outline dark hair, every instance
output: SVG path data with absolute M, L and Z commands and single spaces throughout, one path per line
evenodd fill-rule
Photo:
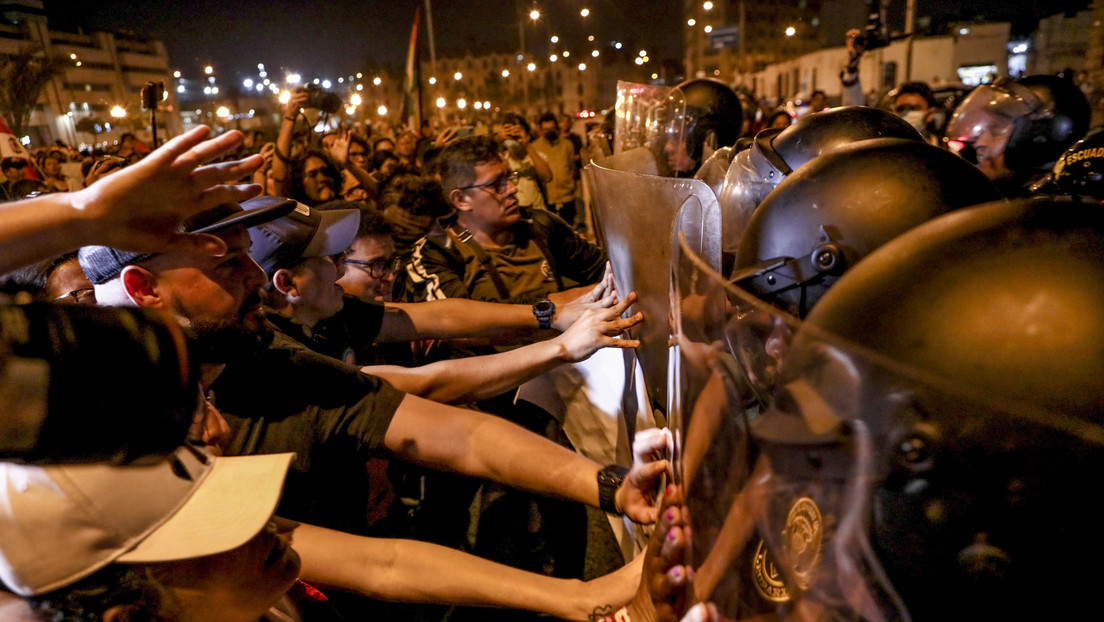
M 550 112 L 546 112 L 539 116 L 538 125 L 548 122 L 558 123 L 556 115 Z
M 381 151 L 377 150 L 372 154 L 370 163 L 372 171 L 377 171 L 381 169 L 387 160 L 392 160 L 399 161 L 399 157 L 389 150 L 383 150 Z
M 380 135 L 371 138 L 371 144 L 373 152 L 379 152 L 378 146 L 380 142 L 385 141 L 390 142 L 393 146 L 395 142 L 391 137 Z
M 330 156 L 321 151 L 309 150 L 303 158 L 296 161 L 292 168 L 289 187 L 289 197 L 304 203 L 309 203 L 303 183 L 303 176 L 305 172 L 307 163 L 310 158 L 317 158 L 324 162 L 323 174 L 330 178 L 335 195 L 340 196 L 343 188 L 343 178 L 340 170 Z
M 358 238 L 370 236 L 389 236 L 393 234 L 392 228 L 385 219 L 382 211 L 377 207 L 371 207 L 367 206 L 360 210 L 360 221 L 356 237 Z
M 130 619 L 150 622 L 175 620 L 179 617 L 174 613 L 171 599 L 151 566 L 131 564 L 112 564 L 68 586 L 41 595 L 24 598 L 32 611 L 41 619 L 48 622 L 93 622 L 102 620 L 104 612 L 115 606 L 128 606 L 135 610 Z
M 450 209 L 442 194 L 441 184 L 432 179 L 414 175 L 400 175 L 392 179 L 390 183 L 385 186 L 381 194 L 380 206 L 383 210 L 392 206 L 396 206 L 415 216 L 425 216 L 440 217 L 448 214 Z
M 777 110 L 769 116 L 766 122 L 765 127 L 772 127 L 775 119 L 780 117 L 785 116 L 792 125 L 793 118 L 787 111 L 783 110 Z
M 499 143 L 489 136 L 470 136 L 453 141 L 445 146 L 438 158 L 438 167 L 441 177 L 442 194 L 447 197 L 452 190 L 470 185 L 475 181 L 475 166 L 501 161 Z
M 929 108 L 936 106 L 934 94 L 931 88 L 927 83 L 918 81 L 914 81 L 904 83 L 898 88 L 894 96 L 894 103 L 899 96 L 906 94 L 916 94 L 923 98 Z
M 820 95 L 826 98 L 827 98 L 827 95 L 825 91 L 818 89 L 813 91 L 810 97 L 810 100 L 818 95 Z
M 371 156 L 372 152 L 372 148 L 365 139 L 359 136 L 350 133 L 349 138 L 349 145 L 350 147 L 354 144 L 361 146 L 367 156 Z
M 21 268 L 1 276 L 0 279 L 3 283 L 3 290 L 10 293 L 16 291 L 25 291 L 38 298 L 42 298 L 48 285 L 48 279 L 60 266 L 69 261 L 76 259 L 78 252 L 74 251 Z

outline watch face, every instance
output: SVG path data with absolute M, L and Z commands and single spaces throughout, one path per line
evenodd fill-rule
M 548 314 L 554 311 L 554 306 L 552 302 L 548 300 L 542 300 L 537 302 L 533 305 L 534 313 L 541 314 Z

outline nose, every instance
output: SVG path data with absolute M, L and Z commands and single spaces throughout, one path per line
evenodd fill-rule
M 247 261 L 242 261 L 243 269 L 246 273 L 244 279 L 249 290 L 259 290 L 265 286 L 268 281 L 268 277 L 266 273 L 252 257 L 246 256 Z

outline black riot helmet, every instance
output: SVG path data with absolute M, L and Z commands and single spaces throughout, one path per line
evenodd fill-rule
M 721 81 L 710 79 L 694 79 L 679 84 L 666 99 L 668 112 L 666 149 L 671 167 L 678 174 L 693 174 L 706 154 L 705 148 L 712 150 L 733 145 L 739 137 L 743 118 L 741 103 L 735 92 Z M 686 154 L 693 163 L 693 171 L 685 165 L 676 166 L 671 151 L 677 151 L 680 144 L 685 144 Z
M 940 621 L 981 620 L 1091 619 L 1100 614 L 1096 599 L 1104 541 L 1087 535 L 1095 526 L 1095 502 L 1104 492 L 1104 295 L 1104 212 L 1100 204 L 1050 198 L 1001 203 L 957 211 L 920 226 L 885 245 L 844 276 L 795 331 L 771 405 L 752 425 L 753 438 L 769 460 L 771 472 L 760 479 L 761 527 L 795 596 L 828 619 Z
M 922 142 L 920 134 L 900 117 L 886 111 L 869 107 L 852 106 L 831 109 L 806 115 L 787 128 L 762 130 L 755 137 L 749 149 L 740 152 L 733 158 L 718 196 L 725 219 L 725 229 L 722 233 L 725 251 L 734 251 L 753 212 L 768 194 L 789 174 L 814 158 L 859 141 L 877 138 L 897 138 Z
M 979 86 L 958 106 L 947 128 L 947 139 L 972 145 L 980 166 L 986 167 L 986 161 L 994 161 L 1002 155 L 1005 168 L 1013 172 L 1029 172 L 1054 162 L 1062 153 L 1088 131 L 1090 118 L 1090 106 L 1084 94 L 1070 81 L 1056 76 L 1036 75 L 1013 81 L 999 80 L 992 84 Z
M 1068 149 L 1056 162 L 1052 175 L 1052 182 L 1059 192 L 1069 195 L 1104 199 L 1104 130 L 1095 130 Z
M 843 147 L 814 159 L 786 177 L 753 214 L 738 248 L 733 279 L 736 284 L 802 318 L 840 275 L 882 244 L 915 226 L 950 210 L 998 199 L 1000 195 L 979 170 L 952 153 L 916 140 L 874 139 Z

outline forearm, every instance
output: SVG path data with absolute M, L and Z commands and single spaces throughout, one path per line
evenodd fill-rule
M 555 443 L 495 416 L 447 406 L 408 395 L 399 406 L 385 435 L 384 446 L 399 458 L 433 468 L 442 469 L 497 482 L 539 494 L 571 500 L 598 508 L 597 464 Z
M 291 150 L 292 134 L 294 126 L 294 117 L 292 117 L 290 111 L 286 111 L 282 123 L 276 142 L 276 155 L 272 163 L 273 177 L 282 183 L 288 176 L 289 169 L 283 158 L 292 158 Z
M 421 339 L 443 339 L 477 337 L 516 337 L 512 331 L 524 331 L 525 335 L 539 328 L 530 306 L 476 301 L 463 298 L 447 298 L 419 303 L 387 303 L 382 327 L 379 337 L 379 341 L 409 341 Z
M 553 173 L 549 165 L 536 149 L 535 150 L 530 142 L 527 146 L 528 154 L 536 172 L 541 181 L 546 183 L 552 180 Z
M 441 403 L 454 404 L 469 403 L 494 397 L 554 368 L 568 360 L 568 352 L 558 341 L 550 340 L 527 345 L 510 351 L 490 355 L 448 360 L 412 368 L 393 366 L 371 366 L 362 368 L 363 372 L 381 377 L 400 390 Z
M 0 273 L 5 273 L 23 266 L 59 255 L 89 243 L 93 237 L 89 231 L 94 223 L 83 218 L 82 212 L 75 207 L 73 199 L 76 193 L 55 193 L 6 204 L 0 206 L 0 248 L 4 249 L 0 256 Z
M 557 579 L 508 567 L 445 547 L 411 540 L 366 538 L 302 524 L 293 534 L 293 545 L 302 560 L 300 576 L 310 583 L 353 591 L 373 598 L 394 601 L 518 608 L 576 620 L 586 620 L 586 584 L 580 581 Z

